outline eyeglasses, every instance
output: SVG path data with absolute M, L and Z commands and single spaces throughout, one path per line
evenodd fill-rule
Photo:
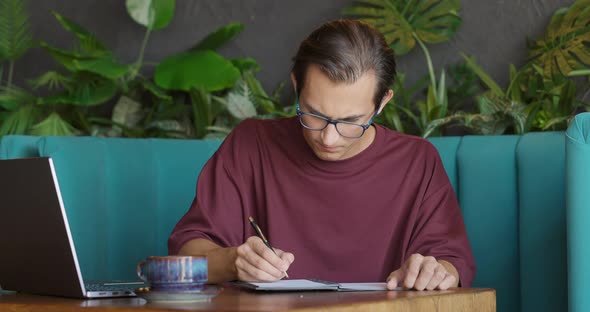
M 359 124 L 345 121 L 333 120 L 325 117 L 310 113 L 300 111 L 299 101 L 297 98 L 296 111 L 300 122 L 303 127 L 310 130 L 320 131 L 326 128 L 329 124 L 333 124 L 340 135 L 347 138 L 356 139 L 362 137 L 365 132 L 371 125 L 379 110 L 379 106 L 367 124 Z

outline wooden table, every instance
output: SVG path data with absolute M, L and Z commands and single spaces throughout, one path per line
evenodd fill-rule
M 39 311 L 50 312 L 101 311 L 124 312 L 175 310 L 215 311 L 370 311 L 450 311 L 454 312 L 469 311 L 496 311 L 496 297 L 494 289 L 455 289 L 444 291 L 387 291 L 345 292 L 325 291 L 303 292 L 260 293 L 229 287 L 225 287 L 220 294 L 208 302 L 192 303 L 149 303 L 140 298 L 99 299 L 83 300 L 10 293 L 3 293 L 0 297 L 0 312 Z

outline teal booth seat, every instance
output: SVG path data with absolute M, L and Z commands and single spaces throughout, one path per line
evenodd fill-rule
M 37 142 L 39 139 L 39 137 L 19 135 L 13 135 L 9 136 L 0 137 L 0 159 L 26 158 L 31 157 L 38 157 L 39 153 L 37 147 Z
M 568 271 L 569 307 L 571 312 L 590 311 L 590 298 L 588 288 L 590 280 L 590 113 L 583 113 L 576 116 L 566 132 L 566 172 L 567 190 L 566 194 L 567 212 Z
M 197 141 L 152 139 L 138 140 L 84 137 L 34 137 L 6 136 L 0 140 L 0 158 L 17 158 L 39 156 L 49 156 L 53 159 L 82 272 L 85 279 L 135 279 L 134 265 L 149 255 L 167 255 L 167 238 L 176 223 L 186 211 L 194 197 L 196 180 L 201 169 L 222 142 L 218 140 L 201 140 Z M 32 148 L 36 151 L 35 155 L 30 153 Z
M 497 289 L 497 311 L 564 311 L 568 307 L 567 281 L 565 209 L 565 137 L 563 132 L 547 132 L 513 136 L 475 136 L 432 138 L 431 142 L 438 150 L 450 180 L 458 196 L 477 266 L 473 287 L 489 287 Z M 202 167 L 219 146 L 220 141 L 194 140 L 126 139 L 82 137 L 37 137 L 7 136 L 0 139 L 0 158 L 47 156 L 53 157 L 84 278 L 94 279 L 133 278 L 135 264 L 148 255 L 165 254 L 167 238 L 175 224 L 186 211 L 194 198 L 196 179 Z

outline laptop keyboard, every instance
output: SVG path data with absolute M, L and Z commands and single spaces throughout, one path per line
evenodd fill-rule
M 120 285 L 107 285 L 99 283 L 92 283 L 88 284 L 84 284 L 87 291 L 116 291 L 129 290 L 133 290 L 134 287 L 130 285 L 124 285 L 126 284 Z
M 145 286 L 145 283 L 141 282 L 125 282 L 103 283 L 96 283 L 88 282 L 83 285 L 86 287 L 86 291 L 128 291 L 126 290 L 132 291 L 136 288 Z

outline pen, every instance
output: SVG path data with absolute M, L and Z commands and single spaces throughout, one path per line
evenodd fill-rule
M 269 249 L 278 256 L 275 251 L 266 238 L 259 227 L 251 216 L 249 217 L 249 221 L 252 226 L 257 234 L 258 237 L 262 239 L 262 240 Z M 289 276 L 286 271 L 284 272 L 283 272 L 288 279 L 289 277 Z

